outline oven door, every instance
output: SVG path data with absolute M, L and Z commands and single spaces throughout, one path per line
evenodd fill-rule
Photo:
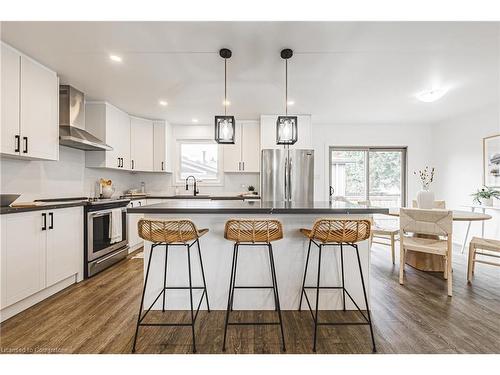
M 88 212 L 87 217 L 87 240 L 88 246 L 87 257 L 87 261 L 92 261 L 106 255 L 127 245 L 127 222 L 126 207 L 121 208 L 122 213 L 121 234 L 121 240 L 111 244 L 110 226 L 112 210 L 108 210 Z

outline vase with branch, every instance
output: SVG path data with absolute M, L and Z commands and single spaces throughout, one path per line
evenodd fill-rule
M 434 193 L 430 190 L 430 186 L 434 180 L 435 168 L 427 166 L 425 168 L 417 171 L 414 171 L 414 175 L 418 176 L 421 182 L 422 188 L 417 194 L 417 204 L 418 208 L 427 209 L 432 209 L 434 205 Z

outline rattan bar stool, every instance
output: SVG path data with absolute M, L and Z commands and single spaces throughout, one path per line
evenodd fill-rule
M 210 312 L 209 304 L 199 240 L 199 238 L 208 232 L 208 229 L 202 229 L 198 230 L 193 222 L 187 219 L 175 220 L 166 220 L 140 219 L 138 223 L 138 233 L 141 238 L 152 243 L 150 256 L 148 262 L 139 311 L 134 339 L 132 352 L 135 352 L 137 337 L 140 326 L 191 326 L 193 347 L 193 352 L 196 353 L 195 328 L 195 324 L 198 313 L 204 297 L 206 301 L 208 312 Z M 191 323 L 144 323 L 142 322 L 153 306 L 162 295 L 163 299 L 162 311 L 165 312 L 166 296 L 166 292 L 170 289 L 188 289 L 190 298 Z M 157 247 L 163 245 L 165 248 L 164 279 L 163 289 L 143 315 L 143 310 L 144 300 L 153 252 Z M 167 276 L 168 256 L 169 248 L 175 246 L 185 246 L 187 251 L 189 286 L 185 287 L 181 286 L 167 287 Z M 196 243 L 201 269 L 201 274 L 203 282 L 203 286 L 192 286 L 191 253 L 191 247 Z M 196 310 L 194 310 L 193 303 L 193 289 L 199 290 L 203 290 L 201 297 Z
M 315 221 L 312 229 L 300 229 L 300 232 L 309 239 L 309 245 L 307 254 L 299 307 L 299 311 L 301 311 L 302 305 L 302 300 L 304 295 L 314 323 L 313 351 L 316 352 L 317 330 L 319 325 L 369 325 L 371 336 L 373 353 L 376 349 L 371 318 L 357 242 L 370 239 L 371 222 L 367 220 L 351 220 L 322 218 Z M 366 322 L 319 322 L 318 315 L 319 297 L 320 291 L 326 289 L 342 289 L 342 294 L 343 310 L 345 311 L 346 294 L 349 297 L 363 317 Z M 355 249 L 360 273 L 367 314 L 366 316 L 344 286 L 344 246 L 349 246 Z M 320 278 L 322 251 L 324 246 L 339 246 L 341 258 L 341 274 L 342 286 L 320 286 Z M 319 248 L 317 279 L 316 286 L 305 286 L 308 267 L 311 244 L 315 245 Z M 307 289 L 316 289 L 316 297 L 315 314 L 306 292 Z
M 222 350 L 225 351 L 227 330 L 229 325 L 279 325 L 281 330 L 282 346 L 283 351 L 287 351 L 286 350 L 282 318 L 273 253 L 272 242 L 283 238 L 283 229 L 280 221 L 271 219 L 233 219 L 226 222 L 225 226 L 224 237 L 230 241 L 234 241 L 232 263 L 226 315 Z M 278 314 L 278 322 L 229 322 L 230 311 L 233 311 L 234 293 L 235 289 L 272 289 L 275 303 L 275 310 Z M 270 264 L 270 270 L 272 281 L 272 286 L 236 286 L 236 276 L 239 248 L 241 246 L 262 246 L 267 245 Z

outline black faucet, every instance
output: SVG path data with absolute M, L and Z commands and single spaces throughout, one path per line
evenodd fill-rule
M 193 190 L 194 196 L 198 196 L 196 195 L 200 193 L 199 192 L 197 188 L 197 182 L 195 177 L 191 175 L 185 179 L 186 185 L 186 191 L 190 190 L 189 189 L 189 187 L 188 183 L 190 178 L 192 178 L 194 181 L 194 192 Z

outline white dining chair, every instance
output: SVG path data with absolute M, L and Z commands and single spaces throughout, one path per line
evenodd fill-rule
M 429 210 L 400 208 L 400 264 L 399 281 L 402 286 L 404 283 L 404 271 L 406 250 L 408 250 L 439 255 L 443 256 L 445 260 L 444 279 L 447 279 L 448 296 L 452 297 L 452 232 L 453 224 L 452 211 L 433 209 Z

